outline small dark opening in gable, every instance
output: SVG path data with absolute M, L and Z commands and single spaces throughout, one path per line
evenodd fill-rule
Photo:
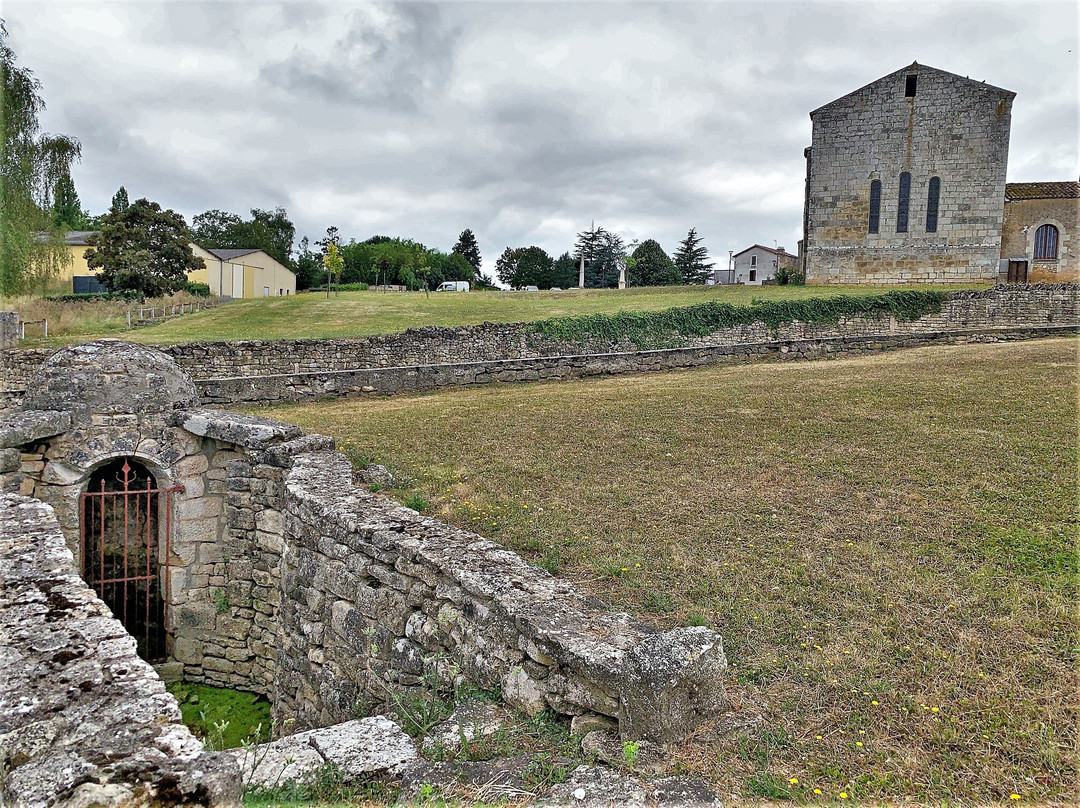
M 905 93 L 905 97 L 916 97 L 917 82 L 918 76 L 914 74 L 906 76 Z

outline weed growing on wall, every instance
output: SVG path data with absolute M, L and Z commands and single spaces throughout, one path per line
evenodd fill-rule
M 795 321 L 819 324 L 836 324 L 842 317 L 891 315 L 900 321 L 912 321 L 940 311 L 947 293 L 933 290 L 912 289 L 893 291 L 878 295 L 809 298 L 800 300 L 768 300 L 755 298 L 749 307 L 714 301 L 652 312 L 638 311 L 551 318 L 533 323 L 529 334 L 530 342 L 546 339 L 564 342 L 594 342 L 617 344 L 626 340 L 641 350 L 682 347 L 693 337 L 703 337 L 722 329 L 761 323 L 774 332 L 781 326 Z

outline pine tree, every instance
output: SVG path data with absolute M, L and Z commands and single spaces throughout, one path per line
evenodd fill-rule
M 57 181 L 54 187 L 52 213 L 52 219 L 55 226 L 63 230 L 80 230 L 85 221 L 79 198 L 70 174 L 65 173 Z
M 714 263 L 708 261 L 709 256 L 706 248 L 701 246 L 702 238 L 697 235 L 695 228 L 691 228 L 673 256 L 674 264 L 681 274 L 684 284 L 700 284 L 704 283 Z
M 480 272 L 482 260 L 480 250 L 475 235 L 471 229 L 467 228 L 461 232 L 457 242 L 452 249 L 452 252 L 462 255 L 479 275 Z
M 123 213 L 129 206 L 129 201 L 128 194 L 124 186 L 121 186 L 112 198 L 111 209 L 118 213 Z

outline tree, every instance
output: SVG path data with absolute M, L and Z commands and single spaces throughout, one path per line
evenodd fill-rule
M 159 297 L 182 289 L 187 281 L 187 272 L 205 268 L 204 260 L 194 255 L 190 245 L 191 235 L 183 216 L 171 210 L 163 210 L 159 204 L 145 199 L 140 199 L 124 208 L 115 206 L 104 216 L 101 230 L 87 239 L 90 246 L 85 253 L 89 268 L 101 269 L 96 278 L 111 291 L 131 290 L 143 297 Z
M 578 263 L 574 259 L 569 252 L 565 252 L 554 261 L 552 273 L 552 285 L 565 289 L 576 287 L 578 279 Z
M 298 290 L 311 288 L 319 283 L 322 272 L 322 263 L 320 254 L 310 250 L 308 237 L 304 236 L 300 243 L 296 263 L 296 281 Z
M 705 247 L 701 246 L 703 239 L 696 234 L 696 229 L 691 227 L 686 238 L 682 241 L 674 256 L 674 263 L 681 274 L 683 283 L 690 284 L 699 284 L 704 283 L 714 263 L 708 261 L 709 256 Z
M 461 255 L 471 265 L 476 273 L 480 273 L 482 260 L 481 255 L 477 241 L 471 229 L 467 228 L 460 233 L 457 243 L 452 247 L 452 252 Z
M 499 280 L 512 288 L 519 288 L 532 285 L 542 288 L 550 287 L 554 262 L 550 255 L 540 247 L 530 246 L 519 248 L 507 248 L 496 263 L 496 273 Z
M 624 259 L 624 243 L 621 236 L 596 226 L 579 234 L 575 249 L 575 257 L 579 262 L 583 255 L 586 263 L 585 286 L 591 288 L 609 288 L 617 286 L 619 273 Z
M 340 283 L 340 278 L 344 267 L 344 263 L 337 245 L 334 241 L 328 241 L 325 248 L 322 258 L 322 262 L 327 274 L 327 297 L 329 297 L 330 287 L 333 283 L 336 277 Z
M 682 283 L 682 276 L 676 266 L 657 241 L 648 238 L 632 252 L 631 257 L 633 261 L 632 272 L 632 283 L 637 286 L 647 286 L 676 285 Z
M 14 294 L 36 287 L 42 288 L 70 259 L 61 230 L 52 221 L 52 198 L 57 182 L 69 173 L 71 164 L 80 157 L 81 150 L 78 141 L 67 136 L 41 133 L 38 116 L 46 108 L 41 95 L 41 84 L 29 69 L 18 66 L 16 56 L 7 43 L 7 29 L 0 19 L 0 294 Z
M 295 228 L 284 208 L 279 207 L 272 211 L 252 209 L 250 221 L 235 214 L 219 210 L 210 210 L 193 217 L 192 229 L 194 240 L 201 246 L 208 248 L 236 248 L 261 249 L 287 267 L 296 268 L 292 257 Z
M 52 210 L 52 219 L 54 226 L 62 230 L 75 230 L 84 229 L 87 219 L 81 207 L 80 201 L 70 174 L 65 174 L 58 179 L 54 187 Z
M 111 208 L 121 212 L 127 209 L 130 203 L 129 202 L 128 192 L 124 186 L 120 186 L 112 199 Z

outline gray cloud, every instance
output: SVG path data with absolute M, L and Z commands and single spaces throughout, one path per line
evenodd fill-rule
M 1078 174 L 1077 9 L 1074 3 L 616 3 L 271 4 L 251 2 L 73 3 L 9 0 L 3 5 L 14 49 L 44 83 L 46 128 L 80 137 L 85 155 L 74 176 L 85 206 L 100 212 L 120 184 L 191 216 L 209 208 L 287 207 L 300 232 L 315 236 L 332 223 L 349 236 L 406 235 L 448 250 L 464 226 L 476 230 L 489 266 L 505 246 L 535 243 L 558 255 L 593 220 L 632 238 L 656 238 L 669 250 L 695 225 L 717 258 L 755 242 L 795 247 L 801 219 L 803 149 L 810 141 L 809 111 L 914 60 L 1015 90 L 1010 181 L 1069 179 Z

